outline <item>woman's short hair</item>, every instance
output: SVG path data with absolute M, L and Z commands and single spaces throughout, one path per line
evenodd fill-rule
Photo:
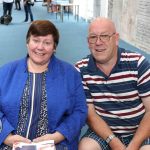
M 59 32 L 58 30 L 53 23 L 48 20 L 35 20 L 37 21 L 33 21 L 28 30 L 26 37 L 26 42 L 28 43 L 30 39 L 30 37 L 31 35 L 36 36 L 44 36 L 49 35 L 49 34 L 53 36 L 54 41 L 55 45 L 55 49 L 56 48 L 59 42 Z

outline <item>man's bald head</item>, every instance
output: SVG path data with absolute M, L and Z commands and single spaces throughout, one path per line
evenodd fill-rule
M 89 33 L 91 29 L 91 28 L 97 26 L 98 25 L 101 29 L 101 27 L 105 27 L 109 29 L 111 32 L 115 33 L 116 32 L 116 28 L 114 22 L 108 18 L 101 17 L 97 17 L 99 18 L 94 19 L 89 26 Z

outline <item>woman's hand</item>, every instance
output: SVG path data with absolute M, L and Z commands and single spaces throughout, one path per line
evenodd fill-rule
M 14 135 L 10 133 L 6 138 L 4 141 L 4 144 L 9 146 L 12 147 L 14 143 L 18 142 L 31 143 L 31 140 L 30 140 L 19 135 Z
M 54 143 L 57 144 L 64 140 L 65 138 L 61 133 L 57 132 L 56 132 L 52 134 L 47 134 L 43 136 L 37 138 L 32 141 L 35 142 L 40 142 L 50 140 L 54 140 Z

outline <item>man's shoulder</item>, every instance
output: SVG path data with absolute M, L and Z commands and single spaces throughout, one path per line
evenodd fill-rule
M 87 68 L 88 66 L 88 65 L 91 55 L 89 55 L 76 62 L 75 67 L 79 69 L 83 68 Z
M 143 55 L 139 53 L 134 51 L 121 48 L 119 48 L 119 49 L 121 56 L 120 55 L 121 59 L 129 59 L 127 60 L 131 59 L 130 60 L 134 59 L 135 60 L 139 60 L 142 56 L 144 59 L 144 56 Z

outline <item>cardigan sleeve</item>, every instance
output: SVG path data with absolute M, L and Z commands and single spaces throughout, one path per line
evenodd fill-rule
M 0 127 L 1 125 L 0 130 L 0 145 L 2 144 L 5 139 L 8 135 L 10 133 L 11 133 L 14 129 L 9 122 L 6 117 L 2 110 L 1 104 L 2 98 L 1 91 L 3 87 L 2 87 L 4 80 L 5 79 L 7 74 L 9 73 L 9 69 L 7 68 L 10 68 L 6 64 L 5 66 L 7 67 L 4 67 L 0 68 Z
M 5 139 L 8 135 L 10 133 L 14 130 L 14 129 L 8 121 L 1 111 L 0 112 L 0 119 L 1 123 L 0 132 L 0 146 L 2 144 Z
M 62 123 L 58 126 L 56 130 L 65 136 L 68 141 L 71 142 L 80 135 L 81 128 L 85 125 L 85 123 L 87 116 L 87 110 L 86 99 L 83 88 L 80 76 L 77 72 L 77 75 L 74 81 L 75 83 L 75 89 L 73 97 L 72 97 L 74 104 L 73 108 L 72 113 L 69 114 Z

